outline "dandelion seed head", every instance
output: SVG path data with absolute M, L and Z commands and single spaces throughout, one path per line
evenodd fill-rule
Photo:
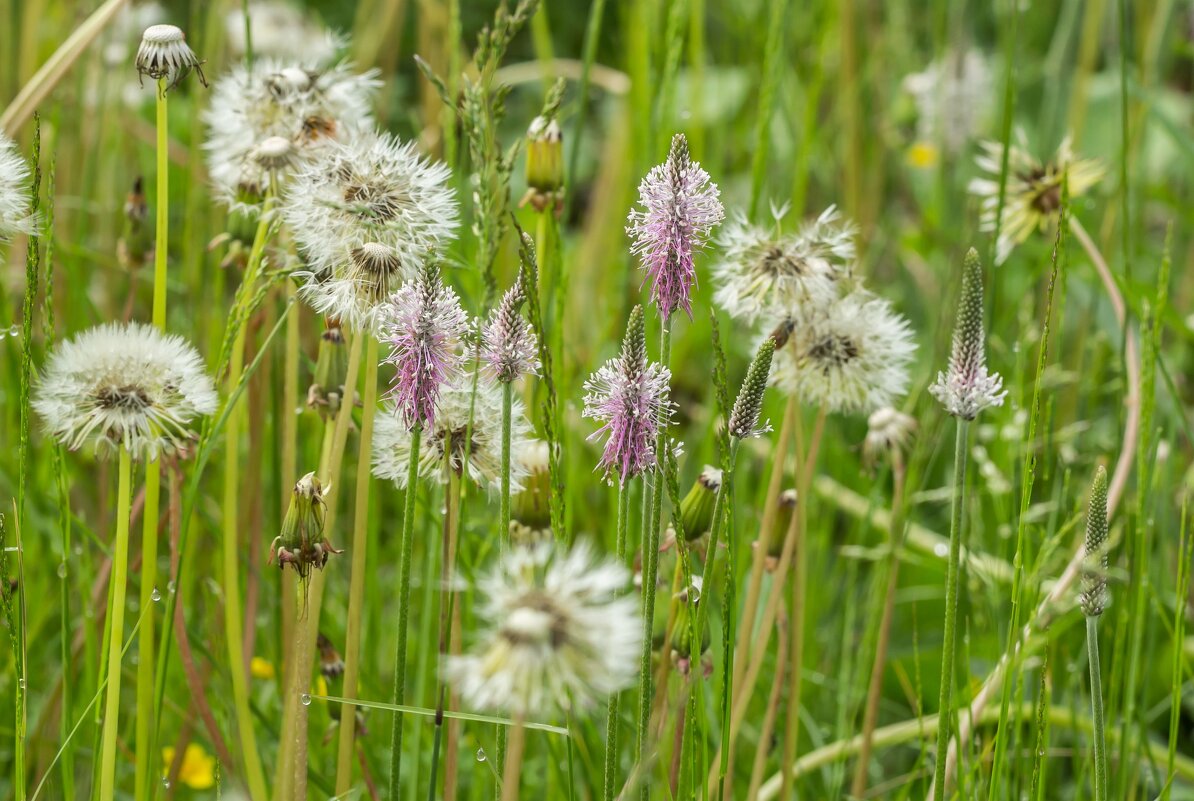
M 284 0 L 255 0 L 248 4 L 249 24 L 254 58 L 286 58 L 298 52 L 307 62 L 326 66 L 346 44 L 343 39 L 322 26 L 298 6 Z M 243 56 L 246 51 L 246 27 L 244 9 L 238 4 L 225 14 L 225 37 L 232 55 Z
M 863 445 L 863 462 L 869 468 L 873 467 L 878 461 L 896 450 L 904 451 L 915 434 L 917 426 L 914 418 L 889 406 L 883 406 L 872 412 L 868 419 L 868 429 Z
M 136 67 L 140 75 L 155 80 L 164 79 L 167 89 L 173 88 L 194 69 L 201 83 L 206 87 L 207 83 L 201 67 L 203 61 L 198 58 L 187 44 L 185 35 L 180 28 L 167 24 L 154 24 L 145 29 L 135 60 Z
M 18 234 L 29 234 L 35 230 L 35 222 L 30 213 L 30 198 L 29 193 L 30 171 L 15 144 L 0 132 L 0 242 L 6 241 Z
M 491 572 L 478 581 L 483 629 L 470 654 L 446 657 L 444 677 L 459 692 L 468 708 L 489 711 L 506 711 L 520 717 L 543 717 L 560 711 L 584 712 L 635 681 L 642 637 L 637 605 L 632 595 L 622 593 L 630 581 L 624 566 L 599 558 L 583 539 L 568 549 L 551 541 L 512 549 Z
M 651 282 L 651 297 L 663 319 L 667 319 L 676 309 L 682 309 L 691 317 L 690 295 L 696 280 L 694 253 L 706 245 L 713 227 L 723 220 L 724 212 L 718 188 L 698 163 L 691 160 L 686 139 L 682 134 L 675 134 L 667 161 L 650 170 L 639 186 L 639 206 L 630 212 L 625 230 L 632 241 L 632 252 L 639 258 L 647 280 Z
M 934 61 L 921 72 L 910 74 L 904 78 L 903 87 L 913 97 L 917 110 L 917 136 L 921 143 L 943 145 L 947 153 L 954 154 L 959 153 L 973 137 L 980 134 L 991 113 L 994 84 L 988 59 L 979 51 L 972 49 L 949 51 L 940 59 Z
M 101 456 L 124 446 L 134 457 L 154 459 L 160 454 L 174 454 L 194 437 L 188 426 L 195 418 L 215 411 L 217 395 L 199 354 L 180 337 L 164 334 L 151 325 L 112 323 L 87 330 L 56 349 L 45 366 L 32 405 L 43 420 L 47 432 L 71 451 L 92 443 Z

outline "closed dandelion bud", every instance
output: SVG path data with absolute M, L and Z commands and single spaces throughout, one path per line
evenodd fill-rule
M 526 153 L 526 177 L 528 189 L 526 200 L 540 213 L 550 207 L 558 207 L 563 201 L 564 173 L 562 136 L 560 126 L 556 120 L 538 116 L 532 122 L 527 132 Z
M 677 595 L 678 606 L 671 633 L 669 645 L 674 659 L 682 672 L 687 673 L 689 660 L 691 656 L 694 621 L 692 614 L 702 601 L 701 594 L 702 576 L 693 576 L 691 586 Z M 711 640 L 708 625 L 700 633 L 700 642 L 699 653 L 703 654 L 708 650 Z M 692 603 L 688 603 L 691 596 Z
M 173 88 L 192 70 L 196 72 L 201 83 L 207 87 L 207 82 L 201 68 L 203 61 L 198 58 L 186 43 L 185 33 L 176 26 L 165 24 L 150 25 L 145 31 L 135 59 L 136 67 L 140 75 L 155 80 L 164 80 L 165 84 L 163 91 Z
M 976 250 L 971 248 L 964 259 L 961 294 L 947 373 L 939 373 L 937 380 L 930 388 L 930 393 L 944 405 L 949 414 L 967 421 L 974 420 L 981 411 L 988 407 L 1002 405 L 1006 392 L 1002 390 L 1002 378 L 996 373 L 989 373 L 986 365 L 982 265 Z
M 118 257 L 121 264 L 127 269 L 136 269 L 145 264 L 152 255 L 153 245 L 153 232 L 146 224 L 148 213 L 147 201 L 144 194 L 142 177 L 138 176 L 134 181 L 124 203 L 124 217 L 122 234 L 118 244 Z
M 314 472 L 310 472 L 301 478 L 295 485 L 290 505 L 283 521 L 280 535 L 272 542 L 269 560 L 271 564 L 276 557 L 280 570 L 290 565 L 304 581 L 309 577 L 312 567 L 323 569 L 331 555 L 343 552 L 334 548 L 324 535 L 325 506 L 324 491 Z
M 767 543 L 767 567 L 773 571 L 777 566 L 777 561 L 781 556 L 785 537 L 798 504 L 798 494 L 796 489 L 791 488 L 782 492 L 777 502 L 778 508 L 775 523 L 772 527 L 769 539 Z
M 722 482 L 722 470 L 707 464 L 695 483 L 681 502 L 680 512 L 685 538 L 690 541 L 697 540 L 709 531 L 712 523 L 716 498 Z
M 732 410 L 729 422 L 729 434 L 739 440 L 758 436 L 770 430 L 769 423 L 759 424 L 764 394 L 768 381 L 772 358 L 776 342 L 770 337 L 764 340 L 750 366 Z
M 511 532 L 513 537 L 517 526 L 520 541 L 527 543 L 544 539 L 539 534 L 550 534 L 550 500 L 549 445 L 543 440 L 529 440 L 523 448 L 521 462 L 528 472 L 522 482 L 523 488 L 512 497 L 511 512 Z
M 324 418 L 334 417 L 339 411 L 343 399 L 344 387 L 348 370 L 348 361 L 343 332 L 338 320 L 328 317 L 325 321 L 325 330 L 321 336 L 315 372 L 314 381 L 308 389 L 307 406 L 314 409 Z
M 1101 615 L 1110 601 L 1107 585 L 1108 554 L 1108 492 L 1106 470 L 1100 465 L 1094 477 L 1090 496 L 1086 531 L 1085 550 L 1082 577 L 1083 588 L 1079 597 L 1079 604 L 1085 616 L 1092 617 Z

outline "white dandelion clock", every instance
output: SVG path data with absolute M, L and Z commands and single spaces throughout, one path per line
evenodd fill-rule
M 214 83 L 210 106 L 202 116 L 209 132 L 205 144 L 209 173 L 218 198 L 236 211 L 254 212 L 264 195 L 270 171 L 254 156 L 264 142 L 276 137 L 290 141 L 293 151 L 292 161 L 279 175 L 284 179 L 293 168 L 310 160 L 331 141 L 346 141 L 373 131 L 372 102 L 379 84 L 376 71 L 357 73 L 344 64 L 322 69 L 268 58 L 255 61 L 252 67 L 238 66 Z
M 330 63 L 345 43 L 342 38 L 327 29 L 296 4 L 282 0 L 255 0 L 248 4 L 249 29 L 254 57 L 285 58 L 299 52 L 307 62 L 322 65 Z M 231 52 L 237 56 L 245 55 L 247 48 L 245 11 L 239 3 L 225 13 L 225 37 Z
M 155 458 L 160 454 L 174 454 L 194 437 L 188 426 L 197 418 L 215 411 L 218 397 L 199 353 L 181 337 L 164 334 L 150 324 L 106 324 L 89 330 L 61 345 L 51 356 L 36 391 L 33 406 L 43 420 L 47 431 L 71 451 L 91 443 L 101 455 L 123 447 L 136 457 Z
M 501 452 L 502 394 L 500 388 L 488 382 L 478 381 L 474 392 L 472 373 L 462 373 L 440 389 L 433 422 L 430 429 L 423 431 L 419 457 L 419 477 L 443 482 L 445 464 L 459 474 L 496 492 L 501 478 Z M 373 474 L 379 478 L 394 480 L 399 487 L 405 487 L 411 448 L 411 435 L 401 414 L 388 402 L 375 419 L 373 445 Z M 514 397 L 511 418 L 512 459 L 511 464 L 511 486 L 514 491 L 520 490 L 528 469 L 524 459 L 533 452 L 528 446 L 531 430 L 521 402 Z
M 912 97 L 917 109 L 917 135 L 921 142 L 932 145 L 941 144 L 947 153 L 956 154 L 974 137 L 979 134 L 990 116 L 992 106 L 994 82 L 988 60 L 980 51 L 969 49 L 962 51 L 951 51 L 942 58 L 931 63 L 921 72 L 904 77 L 903 87 Z
M 859 288 L 829 306 L 795 318 L 780 318 L 775 329 L 790 332 L 786 342 L 777 342 L 771 380 L 783 391 L 814 405 L 824 404 L 830 412 L 866 413 L 890 404 L 908 390 L 909 366 L 916 348 L 912 330 L 904 317 L 893 310 L 889 302 Z
M 567 550 L 550 542 L 510 550 L 495 570 L 478 581 L 484 629 L 471 654 L 446 657 L 445 678 L 460 694 L 469 710 L 506 711 L 520 718 L 545 716 L 558 711 L 583 711 L 633 683 L 637 675 L 641 642 L 641 625 L 635 596 L 624 593 L 630 578 L 625 566 L 598 558 L 583 540 Z
M 12 141 L 0 133 L 0 242 L 7 241 L 17 234 L 32 233 L 35 227 L 34 220 L 30 213 L 29 182 L 29 168 Z
M 317 312 L 335 316 L 356 330 L 373 330 L 378 322 L 379 307 L 403 282 L 416 277 L 429 255 L 454 237 L 458 222 L 458 203 L 448 183 L 450 174 L 446 165 L 426 159 L 413 146 L 385 133 L 360 137 L 346 143 L 334 142 L 293 177 L 282 211 L 310 268 L 302 294 Z
M 773 307 L 819 306 L 830 303 L 840 295 L 842 282 L 850 276 L 855 253 L 855 227 L 843 219 L 835 207 L 831 206 L 815 220 L 805 224 L 797 233 L 785 235 L 750 223 L 744 216 L 738 215 L 725 226 L 717 239 L 724 255 L 712 268 L 716 289 L 715 302 L 733 317 L 753 322 Z

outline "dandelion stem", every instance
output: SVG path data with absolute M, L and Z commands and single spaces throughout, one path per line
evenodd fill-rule
M 167 79 L 163 77 L 157 80 L 156 123 L 156 171 L 154 278 L 152 317 L 153 325 L 165 331 L 166 315 L 168 235 L 169 217 L 169 181 L 167 93 Z
M 1101 670 L 1098 643 L 1098 615 L 1086 616 L 1086 633 L 1090 674 L 1093 730 L 1092 734 L 1094 754 L 1094 801 L 1106 801 L 1108 780 L 1103 703 L 1101 680 Z
M 509 736 L 509 742 L 503 770 L 503 778 L 502 801 L 518 801 L 521 768 L 525 745 L 526 729 L 519 718 L 511 729 Z
M 393 703 L 398 704 L 404 703 L 411 569 L 413 554 L 413 533 L 415 502 L 417 491 L 419 455 L 422 433 L 421 427 L 417 426 L 411 431 L 410 455 L 403 511 L 403 521 L 401 533 L 398 605 L 399 609 L 398 638 L 395 657 Z M 392 723 L 389 798 L 401 798 L 400 772 L 402 751 L 402 731 L 403 715 L 395 712 Z
M 109 615 L 111 631 L 107 661 L 108 684 L 105 704 L 100 765 L 99 798 L 114 799 L 116 754 L 121 681 L 121 663 L 128 560 L 131 482 L 131 456 L 127 448 L 120 446 L 119 451 L 117 510 L 117 527 L 115 535 Z
M 604 770 L 604 801 L 612 801 L 616 795 L 618 713 L 619 707 L 619 693 L 610 693 L 607 704 L 606 739 Z M 626 547 L 630 492 L 624 482 L 619 489 L 617 513 L 616 542 L 615 548 L 616 558 L 619 564 L 626 564 Z
M 355 496 L 353 533 L 350 548 L 352 553 L 345 644 L 345 668 L 343 676 L 343 695 L 347 698 L 356 698 L 360 663 L 360 644 L 368 538 L 367 533 L 371 469 L 373 423 L 377 404 L 378 351 L 379 343 L 375 337 L 362 333 L 367 339 L 365 349 L 365 383 L 362 395 L 363 409 L 360 432 Z M 354 758 L 355 711 L 351 704 L 344 703 L 341 710 L 335 794 L 343 796 L 351 785 Z
M 937 730 L 937 754 L 934 777 L 934 801 L 942 801 L 945 797 L 947 756 L 950 738 L 949 730 L 953 715 L 952 710 L 958 597 L 958 577 L 965 488 L 967 449 L 969 422 L 959 417 L 957 423 L 949 552 L 946 579 L 944 634 L 939 700 L 939 713 L 941 720 Z

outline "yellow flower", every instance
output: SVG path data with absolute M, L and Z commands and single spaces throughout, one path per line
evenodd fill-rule
M 270 679 L 275 678 L 276 672 L 272 663 L 260 657 L 252 657 L 250 667 L 251 677 L 259 679 Z
M 924 141 L 917 141 L 910 146 L 906 154 L 906 159 L 909 165 L 917 169 L 929 169 L 937 165 L 939 156 L 937 147 L 932 143 Z
M 328 685 L 325 679 L 322 675 L 316 676 L 315 687 L 315 694 L 321 696 L 325 696 L 329 695 L 329 690 Z
M 215 784 L 215 758 L 207 754 L 203 747 L 196 743 L 189 743 L 186 748 L 178 778 L 182 784 L 192 789 L 201 790 L 213 788 Z M 164 773 L 168 771 L 174 759 L 175 753 L 174 747 L 169 746 L 162 748 L 162 757 L 165 768 Z

